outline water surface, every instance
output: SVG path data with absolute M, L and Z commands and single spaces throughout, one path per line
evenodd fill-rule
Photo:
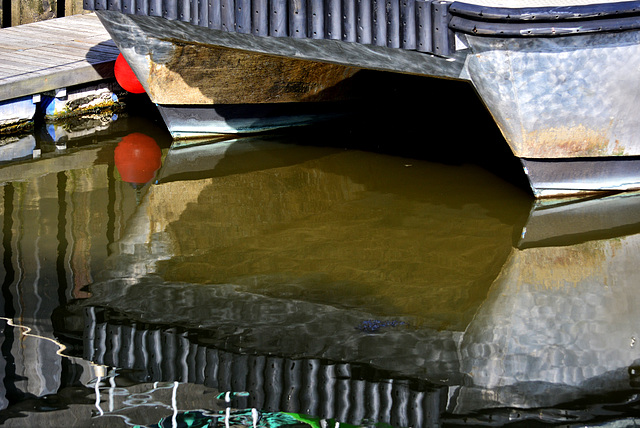
M 429 145 L 415 145 L 425 138 L 414 128 L 411 133 L 336 124 L 272 135 L 173 145 L 157 122 L 125 116 L 79 132 L 66 131 L 66 138 L 33 136 L 41 157 L 19 156 L 0 165 L 3 263 L 0 416 L 6 426 L 211 426 L 229 424 L 252 426 L 433 426 L 556 423 L 571 425 L 635 422 L 640 364 L 640 313 L 636 296 L 640 198 L 633 193 L 578 200 L 535 202 L 523 186 L 509 156 L 476 157 L 473 147 L 494 142 L 493 129 L 472 141 L 464 135 L 449 135 L 447 143 L 454 153 L 466 144 L 469 156 L 445 157 Z

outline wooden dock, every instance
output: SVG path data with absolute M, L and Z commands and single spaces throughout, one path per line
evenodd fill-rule
M 83 14 L 54 19 L 7 28 L 0 29 L 0 102 L 74 86 L 88 84 L 113 77 L 113 64 L 119 52 L 95 14 Z

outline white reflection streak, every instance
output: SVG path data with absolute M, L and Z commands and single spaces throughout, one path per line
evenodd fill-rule
M 111 376 L 109 379 L 110 386 L 109 391 L 109 411 L 112 412 L 114 411 L 114 391 L 116 386 L 115 383 L 115 377 Z
M 95 406 L 98 410 L 98 411 L 101 417 L 105 414 L 104 413 L 100 406 L 100 391 L 99 387 L 102 377 L 100 374 L 97 374 L 96 379 L 95 386 L 94 384 L 95 398 L 96 396 Z
M 73 360 L 77 358 L 68 356 L 63 353 L 66 349 L 65 345 L 52 338 L 47 337 L 36 334 L 31 334 L 32 328 L 21 324 L 14 323 L 13 319 L 0 316 L 0 319 L 6 321 L 8 325 L 13 327 L 19 330 L 21 336 L 26 337 L 31 337 L 51 342 L 58 347 L 56 355 Z M 95 405 L 101 415 L 105 414 L 104 413 L 100 406 L 100 396 L 99 385 L 102 378 L 100 371 L 97 375 L 97 379 L 94 388 L 96 395 L 96 401 Z
M 5 320 L 9 326 L 15 327 L 21 330 L 20 333 L 23 336 L 33 337 L 39 339 L 45 340 L 54 343 L 59 348 L 56 352 L 57 355 L 67 358 L 71 358 L 63 354 L 63 352 L 67 347 L 54 339 L 39 335 L 35 334 L 29 334 L 32 330 L 30 327 L 19 324 L 15 324 L 12 319 L 4 317 L 0 317 L 0 319 Z
M 106 373 L 106 368 L 103 366 L 96 365 L 98 366 L 94 366 L 94 370 L 96 378 L 94 386 L 95 397 L 95 406 L 97 409 L 100 416 L 104 416 L 104 412 L 100 405 L 101 394 L 100 391 L 100 385 L 102 380 Z
M 225 415 L 225 428 L 229 428 L 230 426 L 230 408 L 227 404 Z M 232 392 L 228 391 L 225 394 L 225 401 L 226 403 L 230 403 L 231 399 L 231 393 Z
M 177 400 L 177 396 L 178 382 L 174 380 L 174 385 L 172 393 L 172 406 L 173 410 L 172 425 L 175 428 L 177 428 L 177 417 L 178 413 Z
M 0 316 L 0 320 L 6 321 L 7 325 L 18 329 L 22 336 L 45 340 L 54 343 L 58 348 L 56 354 L 62 357 L 72 359 L 77 359 L 63 353 L 66 349 L 65 345 L 52 338 L 50 338 L 36 334 L 31 334 L 32 328 L 21 324 L 17 324 L 10 318 Z M 94 387 L 95 397 L 95 406 L 100 416 L 105 416 L 105 412 L 100 405 L 101 398 L 100 387 L 101 382 L 104 377 L 104 366 L 97 365 L 91 364 L 96 370 Z M 177 402 L 177 391 L 179 382 L 174 381 L 172 396 L 172 407 L 173 411 L 172 424 L 174 428 L 178 427 L 177 420 L 178 411 Z M 113 412 L 115 408 L 114 399 L 114 395 L 116 387 L 114 377 L 109 377 L 110 386 L 109 389 L 109 413 Z M 256 409 L 252 409 L 253 423 L 253 427 L 256 428 L 259 417 L 259 413 Z M 226 407 L 225 427 L 230 428 L 230 407 Z M 231 392 L 225 393 L 225 402 L 231 402 Z M 153 391 L 159 389 L 159 382 L 153 382 Z M 115 414 L 111 416 L 117 416 L 123 418 L 128 422 L 128 417 Z
M 259 413 L 257 409 L 253 408 L 251 410 L 252 415 L 253 427 L 254 428 L 258 427 L 257 426 L 257 423 L 259 419 Z

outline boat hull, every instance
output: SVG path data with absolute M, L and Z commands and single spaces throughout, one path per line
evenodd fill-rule
M 174 137 L 202 136 L 206 133 L 250 132 L 308 123 L 323 117 L 317 103 L 351 99 L 344 91 L 367 69 L 470 81 L 490 112 L 514 155 L 521 160 L 535 197 L 559 196 L 640 188 L 640 170 L 634 167 L 640 154 L 640 123 L 635 112 L 640 90 L 640 14 L 636 2 L 590 4 L 562 7 L 490 7 L 467 3 L 408 1 L 416 7 L 416 21 L 402 20 L 403 25 L 413 22 L 415 28 L 396 26 L 386 39 L 361 38 L 330 32 L 303 31 L 296 25 L 306 22 L 301 10 L 293 8 L 256 10 L 269 16 L 268 25 L 255 27 L 244 9 L 235 16 L 219 15 L 225 4 L 211 1 L 207 20 L 197 2 L 181 2 L 192 9 L 175 9 L 175 2 L 159 0 L 167 9 L 135 12 L 124 6 L 96 4 L 94 8 L 154 102 L 158 104 Z M 393 24 L 398 17 L 392 14 L 373 21 L 372 34 L 383 30 L 380 23 Z M 357 14 L 343 14 L 340 28 L 349 29 Z M 410 43 L 414 29 L 417 40 L 431 40 L 428 44 Z M 335 16 L 334 10 L 324 10 L 325 20 Z M 372 84 L 377 91 L 384 83 Z
M 168 129 L 174 138 L 198 138 L 210 135 L 260 132 L 279 128 L 310 124 L 344 115 L 348 110 L 343 106 L 361 97 L 363 87 L 361 75 L 369 73 L 358 68 L 236 50 L 208 44 L 194 36 L 182 39 L 168 37 L 170 27 L 184 24 L 155 17 L 140 17 L 109 11 L 98 11 L 98 15 L 153 102 L 157 105 Z M 211 30 L 198 27 L 193 28 L 203 33 Z
M 552 197 L 577 196 L 592 193 L 626 191 L 640 189 L 640 157 L 597 157 L 587 158 L 581 157 L 546 159 L 521 159 L 524 170 L 535 196 L 542 198 Z
M 196 138 L 202 138 L 216 134 L 236 134 L 264 132 L 287 127 L 311 125 L 320 121 L 343 117 L 350 113 L 346 103 L 327 103 L 279 103 L 257 104 L 226 104 L 210 106 L 196 105 L 158 105 L 159 112 L 172 135 L 175 139 Z
M 640 170 L 637 165 L 640 154 L 640 123 L 637 112 L 637 105 L 640 95 L 640 22 L 635 2 L 597 4 L 557 7 L 513 8 L 485 7 L 456 3 L 452 6 L 450 28 L 458 34 L 470 51 L 467 62 L 468 76 L 493 117 L 514 154 L 521 160 L 533 191 L 537 197 L 560 196 L 605 191 L 616 191 L 640 188 Z
M 469 58 L 468 67 L 471 80 L 494 118 L 514 154 L 521 159 L 535 195 L 541 197 L 610 190 L 624 190 L 640 188 L 640 171 L 636 157 L 640 156 L 640 123 L 637 119 L 637 105 L 640 95 L 640 31 L 615 32 L 551 38 L 519 38 L 466 37 L 474 53 Z

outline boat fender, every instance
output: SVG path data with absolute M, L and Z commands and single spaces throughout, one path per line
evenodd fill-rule
M 145 92 L 144 88 L 121 53 L 120 53 L 115 61 L 114 72 L 116 80 L 121 87 L 128 92 L 136 94 L 140 94 Z

